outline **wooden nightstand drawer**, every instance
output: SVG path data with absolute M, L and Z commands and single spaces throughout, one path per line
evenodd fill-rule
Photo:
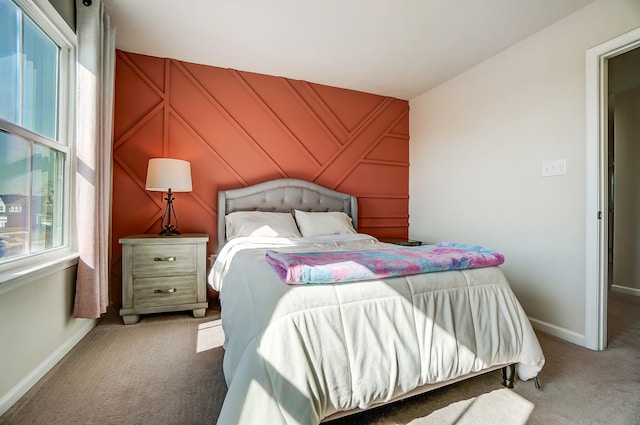
M 195 275 L 183 275 L 161 278 L 156 277 L 138 278 L 134 278 L 134 288 L 133 292 L 134 298 L 134 304 L 139 307 L 170 305 L 177 305 L 197 302 L 197 297 L 196 288 L 197 284 Z
M 174 311 L 192 310 L 194 317 L 204 317 L 208 306 L 206 284 L 206 257 L 208 234 L 182 234 L 170 237 L 154 235 L 135 235 L 124 237 L 119 240 L 122 246 L 122 306 L 120 313 L 125 324 L 137 323 L 141 314 L 160 313 Z
M 148 276 L 162 276 L 186 273 L 196 273 L 196 246 L 193 244 L 173 244 L 169 245 L 137 245 L 133 247 L 133 277 Z

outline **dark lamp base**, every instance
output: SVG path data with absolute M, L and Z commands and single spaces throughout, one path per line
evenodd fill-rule
M 166 226 L 168 227 L 163 228 L 159 234 L 160 235 L 165 236 L 169 236 L 180 235 L 180 232 L 176 229 L 171 226 L 172 227 Z

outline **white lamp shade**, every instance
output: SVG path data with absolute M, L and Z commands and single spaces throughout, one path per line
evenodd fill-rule
M 172 192 L 188 192 L 192 191 L 191 169 L 189 161 L 167 158 L 154 158 L 149 160 L 147 172 L 146 185 L 146 190 L 167 192 L 170 188 Z

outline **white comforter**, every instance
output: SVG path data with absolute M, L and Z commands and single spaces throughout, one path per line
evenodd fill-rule
M 302 251 L 338 249 L 345 250 L 369 248 L 380 243 L 372 237 L 360 234 L 337 237 L 301 238 L 297 240 L 270 238 L 237 238 L 227 243 L 219 255 L 209 276 L 209 284 L 220 293 L 225 341 L 224 373 L 229 388 L 217 424 L 316 424 L 324 417 L 337 411 L 364 408 L 374 403 L 389 400 L 424 384 L 444 381 L 501 364 L 517 363 L 518 376 L 523 380 L 535 377 L 544 364 L 544 356 L 530 324 L 499 267 L 424 274 L 392 279 L 328 285 L 289 286 L 283 283 L 263 258 L 266 249 L 275 247 L 279 250 Z

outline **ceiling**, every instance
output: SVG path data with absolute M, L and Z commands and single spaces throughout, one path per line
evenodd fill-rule
M 103 0 L 115 26 L 117 48 L 131 52 L 306 81 L 410 100 L 594 1 L 588 0 L 268 0 Z

